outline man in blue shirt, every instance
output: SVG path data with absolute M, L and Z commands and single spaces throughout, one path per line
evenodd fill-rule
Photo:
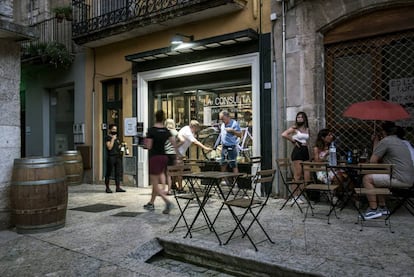
M 242 134 L 238 122 L 232 119 L 227 111 L 222 111 L 220 114 L 220 120 L 223 122 L 221 126 L 221 130 L 220 134 L 222 147 L 221 162 L 220 161 L 221 167 L 221 171 L 226 171 L 227 165 L 231 168 L 234 173 L 238 173 L 237 160 L 238 153 L 239 149 L 238 148 L 239 138 Z

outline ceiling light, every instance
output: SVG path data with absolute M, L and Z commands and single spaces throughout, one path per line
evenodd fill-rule
M 171 40 L 171 44 L 174 45 L 178 45 L 184 43 L 184 39 L 186 38 L 189 42 L 192 42 L 194 40 L 194 36 L 192 35 L 186 35 L 177 33 Z

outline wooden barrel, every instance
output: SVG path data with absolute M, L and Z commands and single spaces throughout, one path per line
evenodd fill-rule
M 82 183 L 83 177 L 83 164 L 82 157 L 79 151 L 75 150 L 68 150 L 70 151 L 66 151 L 62 152 L 61 157 L 63 158 L 64 162 L 64 166 L 66 174 L 66 181 L 67 185 L 79 185 Z
M 54 230 L 62 227 L 65 225 L 68 196 L 68 190 L 65 181 L 65 172 L 63 159 L 60 157 L 48 157 L 46 158 L 35 158 L 15 159 L 12 176 L 11 189 L 11 194 L 12 222 L 16 227 L 18 233 L 33 233 Z

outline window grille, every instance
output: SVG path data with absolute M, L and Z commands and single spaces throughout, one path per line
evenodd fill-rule
M 374 121 L 367 121 L 342 117 L 342 113 L 352 103 L 377 99 L 399 103 L 411 113 L 411 119 L 395 122 L 399 125 L 405 127 L 407 139 L 414 143 L 413 121 L 414 102 L 414 30 L 375 37 L 343 42 L 325 46 L 326 62 L 325 78 L 326 82 L 326 121 L 327 127 L 333 130 L 337 137 L 339 155 L 345 156 L 346 151 L 357 149 L 361 151 L 365 148 L 371 149 L 370 138 L 374 131 Z M 376 130 L 378 130 L 381 122 L 376 122 Z M 402 85 L 395 88 L 396 82 Z

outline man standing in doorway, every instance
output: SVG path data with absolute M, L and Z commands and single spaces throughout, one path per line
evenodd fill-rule
M 114 169 L 115 180 L 116 188 L 116 192 L 125 192 L 125 190 L 120 187 L 120 182 L 122 167 L 122 159 L 121 144 L 118 138 L 117 127 L 114 123 L 109 126 L 109 134 L 106 138 L 107 159 L 106 162 L 106 172 L 105 177 L 106 193 L 113 193 L 109 186 L 110 177 L 113 169 Z
M 238 147 L 239 137 L 241 137 L 241 130 L 239 125 L 237 121 L 231 119 L 229 112 L 223 110 L 220 114 L 220 120 L 222 121 L 220 133 L 222 147 L 221 162 L 220 161 L 221 167 L 221 171 L 226 171 L 228 165 L 234 173 L 238 173 L 237 161 L 238 151 Z

